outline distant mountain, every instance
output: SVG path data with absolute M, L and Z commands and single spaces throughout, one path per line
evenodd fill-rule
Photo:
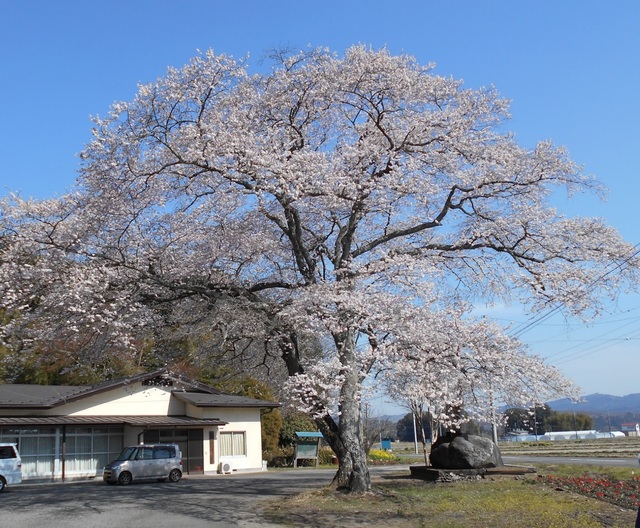
M 572 411 L 588 413 L 640 413 L 640 393 L 631 394 L 624 396 L 616 396 L 597 393 L 582 397 L 582 402 L 574 403 L 568 398 L 547 402 L 552 411 L 562 411 L 560 412 Z
M 379 419 L 389 421 L 395 423 L 399 421 L 405 417 L 409 412 L 408 410 L 407 413 L 403 414 L 391 415 L 383 415 L 379 417 Z

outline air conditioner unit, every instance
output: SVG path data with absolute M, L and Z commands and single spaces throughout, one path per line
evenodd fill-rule
M 220 462 L 218 472 L 221 474 L 231 474 L 233 470 L 232 465 L 230 462 Z

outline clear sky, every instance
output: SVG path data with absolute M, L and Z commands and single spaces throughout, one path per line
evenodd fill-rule
M 18 191 L 23 197 L 47 198 L 62 194 L 72 186 L 78 165 L 77 154 L 90 139 L 90 115 L 105 115 L 113 101 L 132 99 L 139 83 L 148 83 L 163 75 L 168 66 L 180 67 L 199 51 L 209 49 L 238 57 L 250 54 L 250 64 L 259 67 L 259 58 L 273 48 L 324 46 L 340 54 L 350 45 L 361 44 L 415 56 L 420 63 L 436 62 L 436 73 L 461 79 L 472 89 L 493 84 L 504 97 L 512 100 L 510 128 L 524 147 L 546 138 L 567 147 L 574 160 L 611 189 L 605 204 L 584 196 L 560 206 L 568 213 L 604 217 L 633 244 L 640 243 L 640 224 L 636 218 L 640 188 L 640 8 L 639 0 L 483 0 L 440 1 L 426 0 L 324 0 L 320 2 L 281 0 L 0 0 L 0 195 Z M 535 325 L 520 337 L 576 381 L 587 395 L 596 392 L 620 395 L 640 392 L 640 304 L 638 296 L 625 295 L 612 312 L 589 326 L 555 317 Z M 521 322 L 527 319 L 515 309 L 500 309 L 493 314 L 505 321 Z

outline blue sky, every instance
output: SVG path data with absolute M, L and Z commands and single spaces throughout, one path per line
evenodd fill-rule
M 62 194 L 72 186 L 78 164 L 77 154 L 90 139 L 90 115 L 105 115 L 113 101 L 132 99 L 139 83 L 148 83 L 163 75 L 168 66 L 180 67 L 200 50 L 210 49 L 238 57 L 250 54 L 250 64 L 259 67 L 259 59 L 272 48 L 325 46 L 338 53 L 357 43 L 415 56 L 420 63 L 436 62 L 436 73 L 462 79 L 469 88 L 493 85 L 512 102 L 512 118 L 508 126 L 525 147 L 545 138 L 567 147 L 573 158 L 610 189 L 606 204 L 586 196 L 560 205 L 567 213 L 604 217 L 632 243 L 640 242 L 640 228 L 635 216 L 640 185 L 640 4 L 637 0 L 443 1 L 325 0 L 321 2 L 250 0 L 219 1 L 189 0 L 0 0 L 0 194 L 17 191 L 24 197 L 46 198 Z M 537 325 L 521 336 L 536 352 L 546 356 L 583 387 L 585 394 L 597 392 L 619 395 L 640 392 L 640 304 L 637 296 L 625 295 L 610 314 L 590 327 L 556 317 Z M 501 320 L 524 321 L 517 310 L 507 309 L 494 312 Z

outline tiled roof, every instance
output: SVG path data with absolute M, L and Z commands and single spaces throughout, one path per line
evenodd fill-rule
M 73 425 L 120 425 L 143 426 L 162 426 L 173 427 L 223 425 L 229 423 L 216 418 L 206 419 L 201 419 L 184 416 L 70 416 L 10 417 L 0 416 L 0 426 L 10 427 L 31 426 L 36 425 L 40 426 Z
M 198 407 L 249 407 L 270 408 L 279 407 L 278 403 L 238 396 L 220 393 L 221 394 L 210 394 L 198 392 L 172 391 L 172 393 L 178 400 L 184 401 Z
M 49 408 L 61 402 L 86 390 L 86 387 L 72 386 L 56 386 L 13 384 L 0 384 L 0 407 L 18 407 L 41 408 Z

